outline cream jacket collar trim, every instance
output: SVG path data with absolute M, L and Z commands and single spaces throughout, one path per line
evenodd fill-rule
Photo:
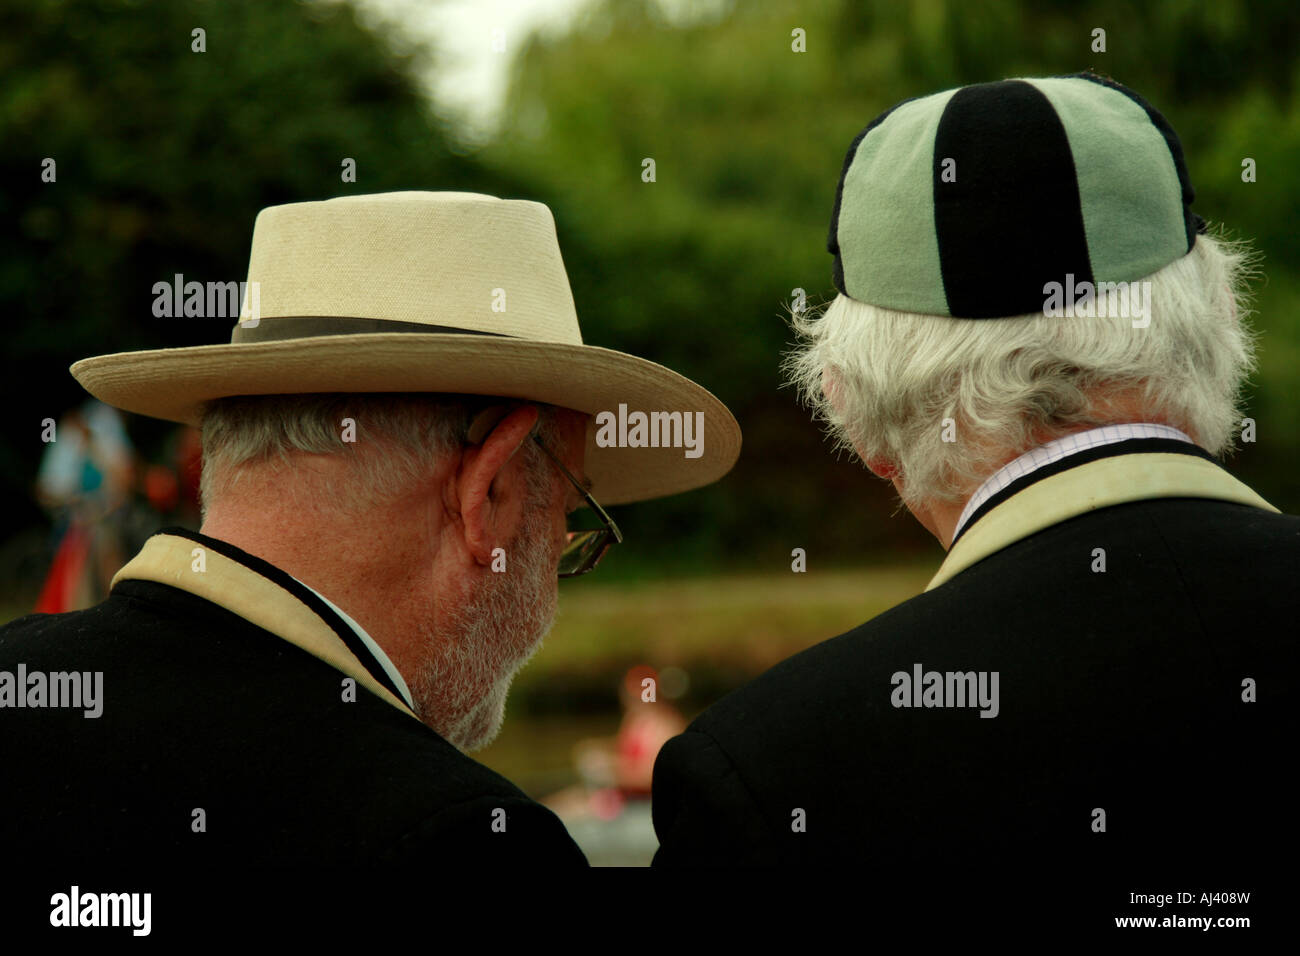
M 1108 506 L 1152 498 L 1191 497 L 1236 502 L 1276 513 L 1280 511 L 1216 464 L 1196 456 L 1167 453 L 1132 453 L 1092 461 L 1037 481 L 989 511 L 970 526 L 952 548 L 925 590 L 930 591 L 984 558 L 1043 529 L 1079 515 Z
M 418 720 L 407 704 L 377 681 L 325 621 L 319 615 L 289 591 L 237 561 L 186 537 L 163 533 L 152 536 L 137 555 L 114 575 L 110 588 L 125 580 L 146 580 L 174 587 L 208 600 L 312 654 L 401 711 Z

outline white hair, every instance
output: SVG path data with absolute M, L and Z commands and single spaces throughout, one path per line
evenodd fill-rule
M 201 423 L 203 458 L 200 488 L 201 507 L 204 517 L 215 498 L 235 492 L 244 466 L 254 463 L 271 463 L 285 470 L 285 491 L 292 495 L 301 489 L 293 477 L 292 454 L 344 456 L 353 464 L 346 488 L 327 488 L 323 497 L 344 507 L 365 507 L 375 502 L 394 500 L 431 471 L 439 461 L 464 443 L 474 417 L 489 406 L 510 400 L 490 397 L 415 393 L 373 393 L 240 396 L 214 400 L 205 407 Z M 541 413 L 537 433 L 545 441 L 553 443 L 556 435 L 555 407 L 538 404 Z M 524 453 L 534 475 L 547 465 L 541 451 L 528 442 Z M 351 419 L 354 441 L 345 440 L 345 419 Z
M 1134 418 L 1106 407 L 1107 396 L 1130 392 L 1138 396 L 1139 418 L 1177 426 L 1216 456 L 1230 451 L 1240 415 L 1238 394 L 1254 366 L 1255 336 L 1247 326 L 1245 282 L 1253 273 L 1253 257 L 1246 245 L 1202 234 L 1189 253 L 1143 280 L 1151 284 L 1149 327 L 1135 329 L 1129 317 L 1047 317 L 1039 313 L 998 320 L 971 320 L 900 312 L 865 304 L 840 295 L 825 310 L 792 317 L 798 342 L 783 364 L 786 376 L 842 448 L 857 452 L 866 461 L 884 460 L 898 470 L 905 505 L 930 500 L 959 502 L 1004 461 L 1063 433 Z M 943 441 L 943 420 L 954 423 L 956 441 Z

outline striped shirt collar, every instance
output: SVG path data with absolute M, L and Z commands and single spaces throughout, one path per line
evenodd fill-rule
M 1192 439 L 1180 430 L 1168 425 L 1140 422 L 1107 425 L 1065 436 L 1028 451 L 1002 467 L 984 481 L 967 502 L 953 531 L 952 543 L 959 537 L 974 514 L 984 503 L 1014 482 L 1038 470 L 1082 451 L 1133 439 L 1147 438 L 1170 439 L 1193 444 Z

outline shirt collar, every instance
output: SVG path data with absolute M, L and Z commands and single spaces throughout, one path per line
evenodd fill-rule
M 1141 500 L 1165 498 L 1197 498 L 1231 502 L 1278 513 L 1278 509 L 1220 467 L 1202 448 L 1175 440 L 1138 438 L 1127 440 L 1145 450 L 1089 449 L 1038 470 L 1030 480 L 1018 481 L 988 500 L 951 548 L 926 590 L 932 590 L 988 556 L 1053 525 L 1099 509 Z
M 1192 444 L 1192 439 L 1179 429 L 1163 424 L 1138 422 L 1134 423 L 1111 424 L 1071 434 L 1054 440 L 1026 452 L 1000 468 L 984 481 L 967 502 L 953 531 L 953 542 L 960 535 L 971 518 L 984 502 L 1015 481 L 1029 474 L 1081 451 L 1136 438 L 1160 438 L 1177 440 Z

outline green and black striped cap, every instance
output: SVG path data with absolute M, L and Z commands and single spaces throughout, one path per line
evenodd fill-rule
M 1179 139 L 1165 118 L 1140 96 L 1106 77 L 1084 73 L 1061 77 L 1013 79 L 968 86 L 902 102 L 873 120 L 850 144 L 837 191 L 827 247 L 834 257 L 833 280 L 838 291 L 859 301 L 896 310 L 971 319 L 1007 317 L 1043 311 L 1046 283 L 1119 282 L 1141 279 L 1189 252 L 1206 224 L 1189 209 L 1194 198 Z

